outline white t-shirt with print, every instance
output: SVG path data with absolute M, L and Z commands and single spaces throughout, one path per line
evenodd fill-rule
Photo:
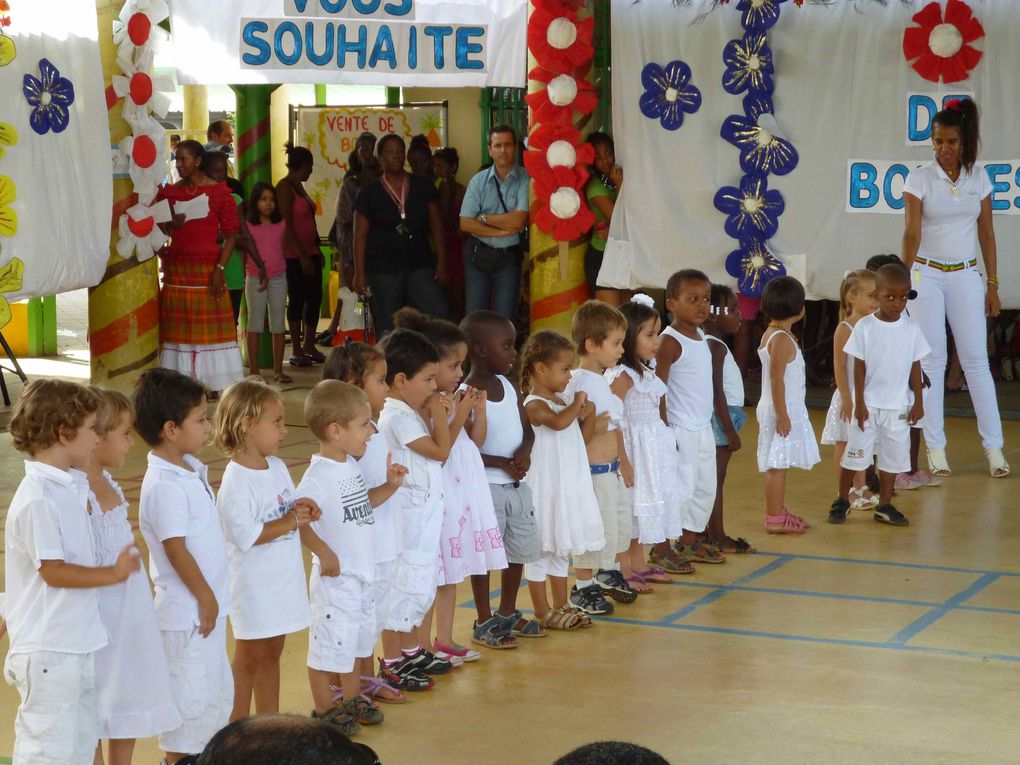
M 236 638 L 257 639 L 288 634 L 306 628 L 309 623 L 309 606 L 300 538 L 295 530 L 263 544 L 255 544 L 267 523 L 278 520 L 293 509 L 295 494 L 294 485 L 286 465 L 278 458 L 269 456 L 267 469 L 258 470 L 247 468 L 233 461 L 227 463 L 217 497 L 217 506 L 227 545 L 230 579 L 231 620 Z M 295 520 L 292 513 L 287 519 Z
M 909 384 L 912 365 L 928 354 L 931 350 L 917 324 L 904 312 L 896 322 L 884 322 L 875 314 L 864 317 L 856 323 L 844 347 L 847 354 L 864 362 L 866 368 L 865 373 L 864 400 L 869 408 L 901 410 L 909 406 L 910 400 Z
M 97 651 L 110 641 L 101 620 L 97 588 L 50 587 L 39 574 L 41 562 L 50 560 L 88 567 L 96 567 L 87 508 L 89 487 L 85 474 L 75 470 L 67 471 L 38 461 L 25 461 L 25 474 L 9 506 L 5 528 L 6 619 L 11 643 L 9 653 L 14 654 L 43 651 L 80 654 Z
M 980 250 L 977 234 L 977 223 L 982 201 L 993 192 L 992 184 L 982 163 L 976 163 L 970 172 L 962 169 L 956 184 L 956 194 L 952 193 L 954 184 L 936 160 L 911 171 L 906 179 L 903 191 L 922 201 L 921 240 L 917 255 L 922 258 L 945 262 L 960 262 L 977 258 Z
M 350 457 L 343 463 L 320 455 L 314 455 L 297 489 L 297 495 L 315 500 L 322 510 L 320 519 L 310 524 L 311 528 L 339 559 L 341 573 L 371 584 L 375 579 L 375 517 L 367 496 L 367 488 L 357 461 Z M 316 597 L 315 588 L 320 587 L 329 588 L 330 584 L 336 582 L 336 577 L 323 577 L 319 575 L 320 563 L 317 556 L 313 556 L 311 581 L 313 603 Z
M 226 545 L 216 506 L 215 495 L 208 481 L 207 466 L 191 455 L 185 455 L 184 460 L 191 469 L 172 464 L 150 452 L 140 498 L 140 528 L 150 553 L 150 573 L 154 586 L 157 618 L 161 631 L 189 630 L 199 625 L 198 602 L 170 563 L 163 546 L 165 539 L 184 538 L 187 549 L 194 559 L 218 603 L 220 619 L 229 614 L 229 580 Z

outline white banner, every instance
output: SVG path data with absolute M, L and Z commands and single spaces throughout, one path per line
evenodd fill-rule
M 963 80 L 948 85 L 924 80 L 904 57 L 904 30 L 917 26 L 911 17 L 927 4 L 838 2 L 825 5 L 782 3 L 779 21 L 766 33 L 774 64 L 772 97 L 778 131 L 799 153 L 799 165 L 787 175 L 769 174 L 768 189 L 781 192 L 785 206 L 769 244 L 780 260 L 788 253 L 806 253 L 805 275 L 809 294 L 835 299 L 843 271 L 862 266 L 870 255 L 900 251 L 903 231 L 902 180 L 911 168 L 931 160 L 930 119 L 949 97 L 972 94 L 982 111 L 982 147 L 979 157 L 992 180 L 1002 302 L 1020 308 L 1020 161 L 996 158 L 1018 156 L 1016 118 L 1020 111 L 1020 90 L 1015 86 L 1017 53 L 1020 49 L 1020 18 L 1015 0 L 968 1 L 985 34 L 971 44 L 983 54 Z M 740 150 L 721 137 L 721 128 L 729 115 L 745 116 L 744 93 L 732 95 L 723 89 L 724 47 L 744 36 L 738 3 L 722 5 L 706 15 L 707 1 L 679 7 L 671 0 L 612 0 L 613 124 L 617 156 L 626 178 L 613 222 L 601 284 L 620 283 L 631 273 L 634 285 L 662 286 L 671 273 L 681 267 L 703 268 L 714 279 L 733 284 L 724 269 L 725 258 L 740 245 L 723 231 L 727 218 L 712 202 L 719 188 L 738 186 L 741 178 Z M 701 108 L 685 114 L 678 130 L 666 129 L 659 118 L 646 117 L 638 103 L 647 89 L 641 75 L 648 63 L 664 67 L 679 59 L 691 68 L 690 84 L 701 90 Z M 607 283 L 604 276 L 615 272 L 619 280 Z
M 76 0 L 10 3 L 10 11 L 0 14 L 10 22 L 0 28 L 0 140 L 0 294 L 9 300 L 52 294 L 98 284 L 109 258 L 112 197 L 112 154 L 98 42 L 95 3 Z M 6 322 L 5 305 L 0 299 L 0 325 Z
M 363 132 L 371 132 L 379 138 L 387 134 L 400 135 L 408 143 L 413 135 L 422 134 L 427 137 L 433 150 L 446 145 L 446 133 L 447 108 L 443 103 L 414 105 L 409 104 L 398 107 L 298 107 L 296 111 L 294 143 L 308 148 L 313 154 L 313 173 L 305 184 L 316 206 L 316 221 L 320 236 L 327 237 L 334 220 L 336 203 L 340 186 L 347 171 L 349 155 L 354 149 L 357 137 Z
M 185 84 L 244 83 L 350 83 L 395 86 L 526 86 L 526 42 L 527 0 L 276 0 L 171 0 L 172 37 L 180 82 Z

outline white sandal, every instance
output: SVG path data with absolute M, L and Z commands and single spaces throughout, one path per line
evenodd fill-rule
M 927 453 L 929 472 L 933 475 L 942 477 L 951 476 L 952 472 L 947 461 L 945 448 L 928 448 Z
M 994 478 L 1002 478 L 1008 476 L 1010 472 L 1010 467 L 1004 456 L 1002 449 L 994 448 L 996 449 L 986 449 L 985 452 L 989 462 L 990 475 Z
M 851 509 L 856 510 L 867 510 L 877 508 L 879 504 L 879 500 L 878 496 L 873 494 L 869 497 L 865 495 L 866 487 L 856 488 L 852 487 L 849 491 L 851 502 Z

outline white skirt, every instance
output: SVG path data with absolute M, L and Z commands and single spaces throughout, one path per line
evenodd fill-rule
M 200 381 L 211 391 L 221 391 L 229 385 L 243 377 L 241 356 L 237 342 L 215 345 L 163 344 L 160 354 L 160 364 L 162 368 L 172 369 Z
M 831 402 L 826 417 L 821 439 L 822 445 L 833 445 L 837 443 L 847 443 L 849 436 L 849 422 L 840 419 L 841 397 L 838 388 L 833 394 Z
M 819 451 L 814 432 L 806 411 L 791 415 L 791 432 L 786 438 L 777 435 L 775 419 L 771 417 L 759 422 L 759 436 L 757 456 L 760 473 L 772 469 L 785 469 L 794 468 L 809 469 L 820 461 Z

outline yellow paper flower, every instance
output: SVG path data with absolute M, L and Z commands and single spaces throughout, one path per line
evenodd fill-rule
M 10 206 L 14 201 L 16 197 L 15 185 L 12 179 L 7 176 L 0 175 L 0 235 L 5 236 L 13 236 L 17 230 L 17 215 L 14 209 Z
M 0 66 L 5 66 L 11 63 L 15 58 L 17 54 L 16 47 L 14 41 L 9 37 L 0 33 Z
M 8 123 L 0 122 L 0 159 L 4 156 L 6 152 L 5 146 L 12 146 L 16 144 L 18 140 L 18 135 L 14 126 Z
M 23 280 L 24 264 L 20 259 L 15 258 L 0 268 L 0 329 L 7 325 L 12 317 L 10 306 L 3 293 L 11 293 L 21 289 Z

